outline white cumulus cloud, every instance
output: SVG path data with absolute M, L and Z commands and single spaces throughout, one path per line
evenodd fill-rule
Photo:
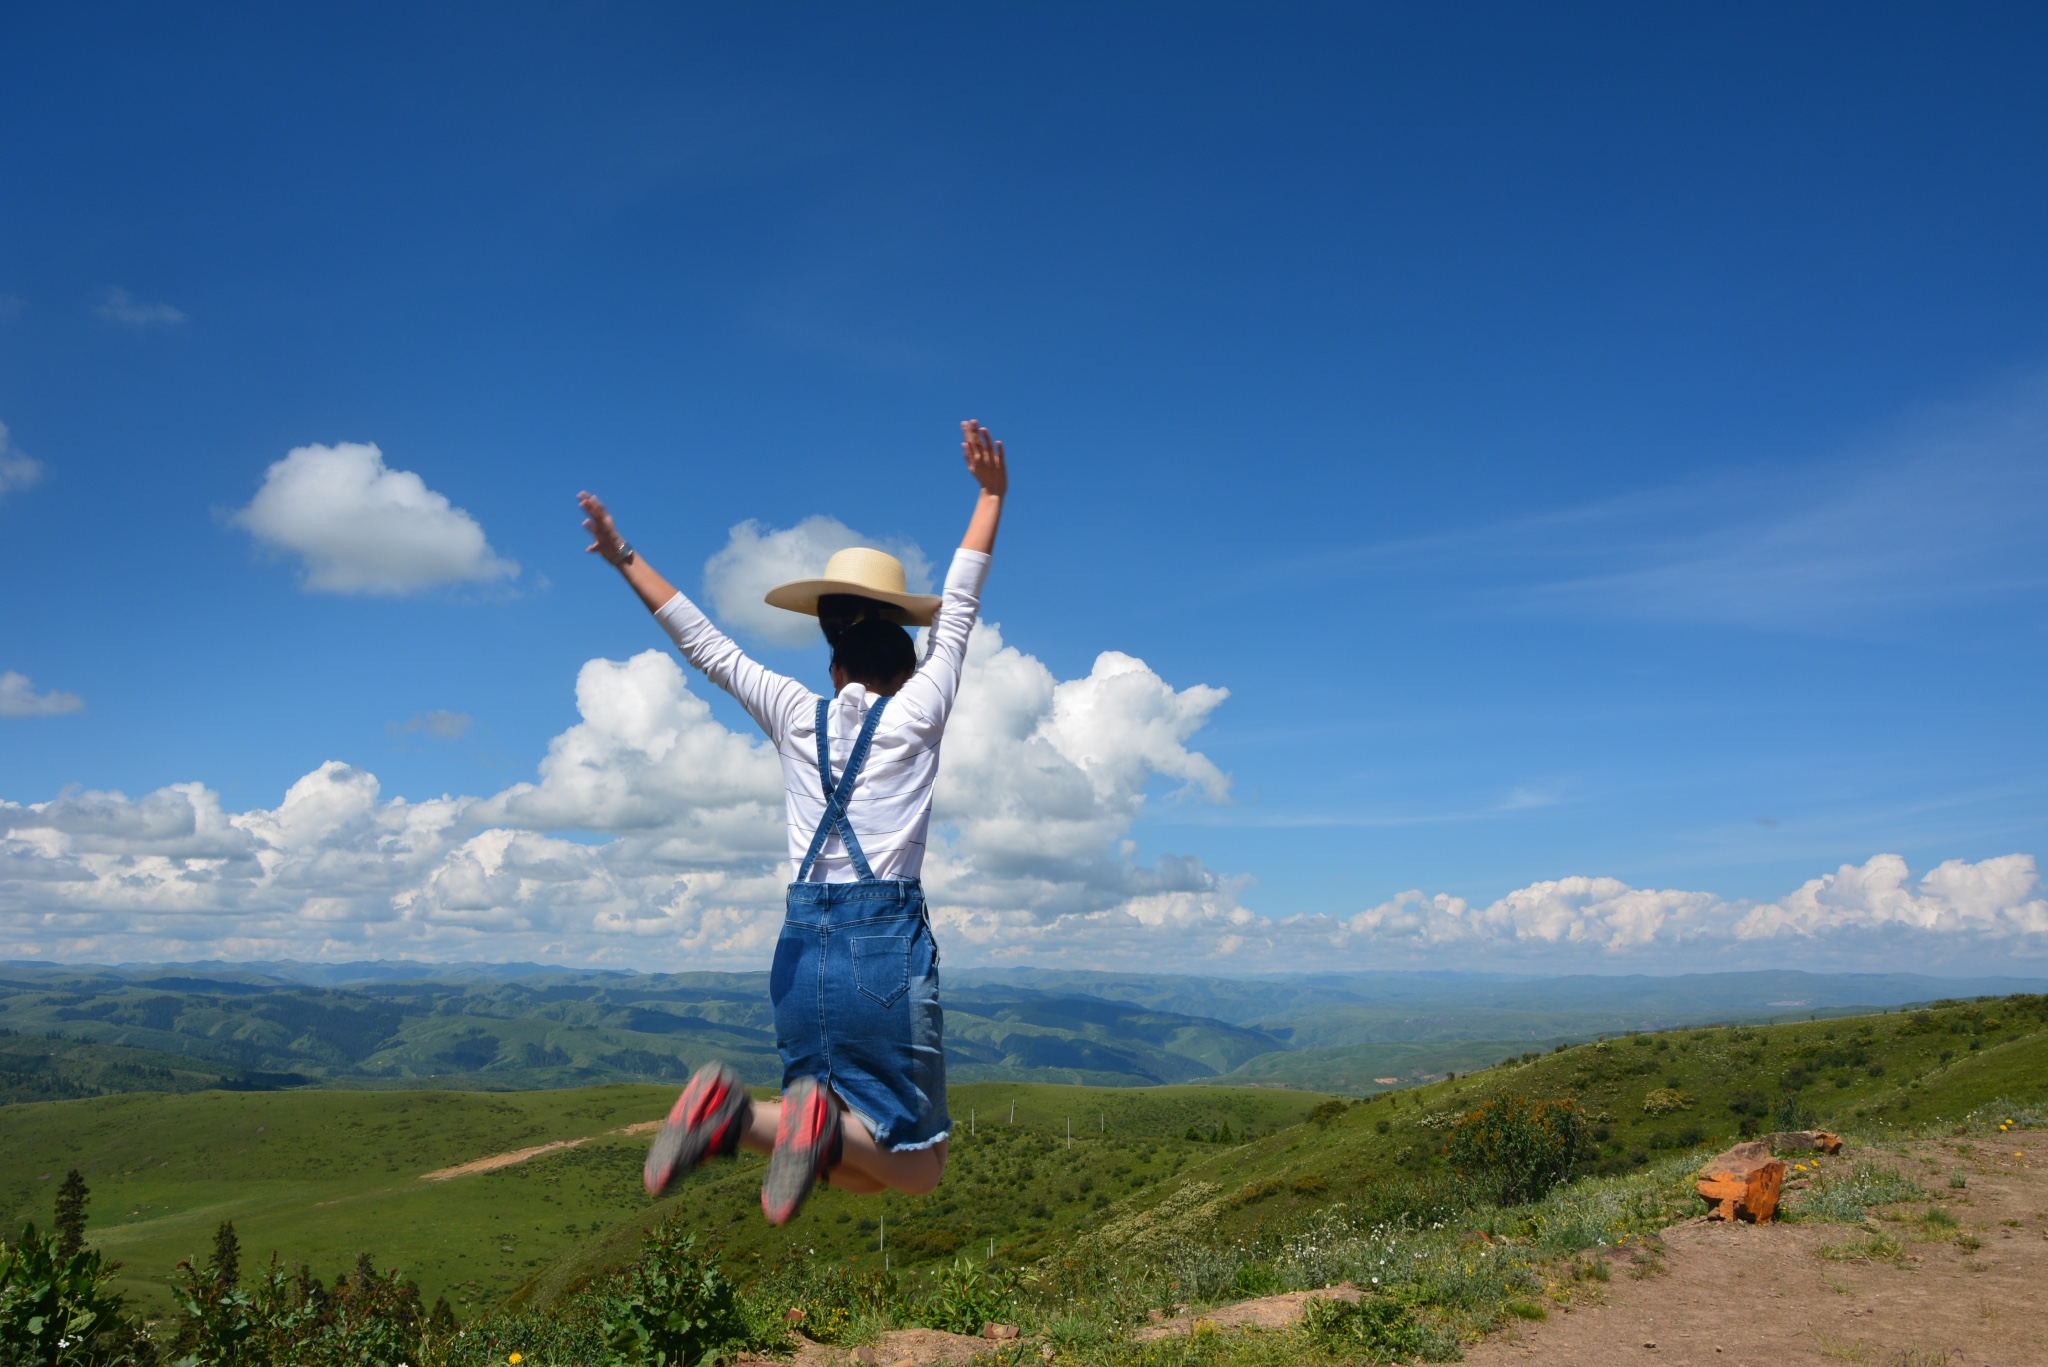
M 516 576 L 520 567 L 493 551 L 477 521 L 413 472 L 388 468 L 378 447 L 370 443 L 300 446 L 269 467 L 255 499 L 230 519 L 268 547 L 298 555 L 304 564 L 306 590 L 337 593 L 398 594 L 462 582 L 483 583 Z
M 83 710 L 85 704 L 83 698 L 73 693 L 53 691 L 37 694 L 30 678 L 20 672 L 9 670 L 0 673 L 0 718 L 16 719 L 51 716 Z
M 0 958 L 143 959 L 391 956 L 511 959 L 656 968 L 761 967 L 774 943 L 788 874 L 779 765 L 763 740 L 725 727 L 673 654 L 650 650 L 623 661 L 589 660 L 575 678 L 579 721 L 553 738 L 534 778 L 491 794 L 413 802 L 384 796 L 374 774 L 333 760 L 294 782 L 276 807 L 231 811 L 202 783 L 175 784 L 138 798 L 86 790 L 31 804 L 0 801 Z M 1346 916 L 1286 914 L 1252 905 L 1250 880 L 1216 871 L 1191 854 L 1141 858 L 1133 833 L 1154 801 L 1226 801 L 1230 779 L 1192 744 L 1227 694 L 1201 685 L 1177 688 L 1131 655 L 1103 651 L 1086 675 L 1064 680 L 986 623 L 971 638 L 960 700 L 948 731 L 924 880 L 949 961 L 1225 971 L 1471 966 L 1633 970 L 1760 966 L 1977 967 L 2048 958 L 2048 897 L 2031 854 L 1944 862 L 1916 876 L 1901 856 L 1881 853 L 1761 902 L 1585 875 L 1544 879 L 1484 902 L 1412 889 Z
M 764 595 L 777 584 L 820 576 L 832 554 L 853 545 L 885 550 L 903 562 L 910 592 L 930 592 L 932 568 L 918 546 L 905 542 L 864 536 L 829 516 L 812 516 L 787 529 L 765 529 L 753 519 L 730 528 L 728 543 L 707 562 L 704 573 L 705 591 L 713 612 L 724 623 L 744 633 L 788 645 L 805 645 L 820 640 L 815 619 L 766 605 Z
M 1588 963 L 1660 962 L 1676 966 L 1696 954 L 1763 964 L 1830 961 L 1901 962 L 1910 956 L 1951 962 L 1974 953 L 1981 964 L 2005 956 L 2048 957 L 2048 908 L 2034 856 L 2014 853 L 1977 862 L 1949 860 L 1915 879 L 1903 857 L 1885 852 L 1817 878 L 1775 901 L 1755 902 L 1695 891 L 1639 889 L 1612 878 L 1574 877 L 1533 883 L 1480 908 L 1460 898 L 1409 891 L 1341 921 L 1332 942 L 1363 945 L 1398 954 L 1451 953 L 1498 962 L 1514 959 L 1574 957 Z
M 576 676 L 577 723 L 554 738 L 534 780 L 491 794 L 412 803 L 383 797 L 372 773 L 334 760 L 296 781 L 276 808 L 231 812 L 202 784 L 178 784 L 138 798 L 88 791 L 37 804 L 0 803 L 0 955 L 121 958 L 395 953 L 668 966 L 758 966 L 773 944 L 788 876 L 780 768 L 765 742 L 719 723 L 673 654 L 651 650 L 624 661 L 589 660 Z M 1154 785 L 1198 797 L 1223 797 L 1229 780 L 1186 743 L 1224 696 L 1220 689 L 1174 689 L 1136 658 L 1108 651 L 1085 678 L 1063 681 L 988 626 L 977 627 L 937 802 L 938 827 L 925 871 L 936 909 L 961 944 L 998 953 L 1085 920 L 1138 928 L 1191 925 L 1208 914 L 1234 915 L 1237 884 L 1184 857 L 1141 863 L 1127 839 Z
M 7 427 L 0 423 L 0 497 L 14 490 L 26 489 L 37 483 L 42 475 L 41 463 L 11 448 Z

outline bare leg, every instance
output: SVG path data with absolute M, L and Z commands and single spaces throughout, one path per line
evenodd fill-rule
M 844 1116 L 844 1151 L 842 1166 L 852 1169 L 889 1188 L 909 1194 L 927 1194 L 938 1186 L 946 1164 L 948 1144 L 943 1141 L 928 1148 L 901 1152 L 879 1148 L 863 1121 L 849 1113 Z
M 843 1162 L 827 1174 L 826 1181 L 831 1185 L 852 1194 L 863 1195 L 877 1194 L 888 1189 L 880 1181 L 850 1167 Z
M 948 1145 L 944 1142 L 925 1149 L 903 1152 L 884 1150 L 876 1142 L 864 1122 L 850 1111 L 842 1111 L 843 1153 L 841 1164 L 830 1174 L 830 1184 L 865 1195 L 889 1188 L 911 1194 L 926 1194 L 937 1187 L 946 1165 Z M 740 1141 L 745 1148 L 763 1154 L 772 1152 L 780 1118 L 780 1103 L 757 1101 L 753 1103 L 751 1120 Z

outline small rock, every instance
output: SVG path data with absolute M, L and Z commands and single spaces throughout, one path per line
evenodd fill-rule
M 1019 1330 L 1017 1326 L 1000 1324 L 991 1321 L 984 1324 L 980 1334 L 984 1338 L 994 1340 L 1005 1340 L 1014 1339 L 1019 1336 Z
M 1658 1346 L 1655 1341 L 1644 1341 L 1643 1347 L 1647 1349 L 1654 1349 Z

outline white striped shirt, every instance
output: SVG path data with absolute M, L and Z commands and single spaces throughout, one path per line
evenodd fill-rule
M 919 878 L 925 850 L 942 733 L 957 693 L 967 642 L 991 559 L 985 553 L 959 549 L 949 569 L 940 606 L 927 633 L 925 659 L 885 709 L 849 802 L 848 817 L 875 878 Z M 791 868 L 799 867 L 826 808 L 817 765 L 816 712 L 819 694 L 749 658 L 684 595 L 679 592 L 654 614 L 687 659 L 742 704 L 773 742 L 783 766 Z M 833 776 L 841 775 L 872 701 L 864 685 L 850 682 L 826 712 Z M 810 881 L 853 882 L 859 876 L 835 831 L 811 869 Z

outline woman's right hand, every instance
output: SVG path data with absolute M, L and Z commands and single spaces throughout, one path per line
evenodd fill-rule
M 582 527 L 594 537 L 587 552 L 601 555 L 609 562 L 615 563 L 624 552 L 626 544 L 616 527 L 613 517 L 604 504 L 597 496 L 586 491 L 579 494 L 578 501 L 586 516 Z

